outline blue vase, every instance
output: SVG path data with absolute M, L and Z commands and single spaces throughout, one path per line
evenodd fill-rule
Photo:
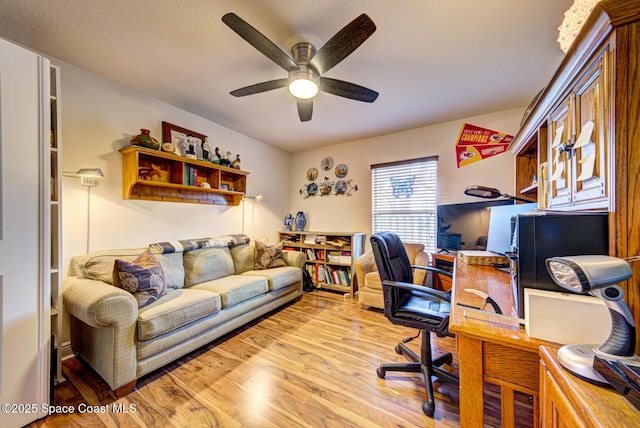
M 303 231 L 306 224 L 306 219 L 305 215 L 302 211 L 298 211 L 295 218 L 295 223 L 297 231 Z

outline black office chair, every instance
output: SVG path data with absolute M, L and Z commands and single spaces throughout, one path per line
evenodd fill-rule
M 433 267 L 411 266 L 402 242 L 396 234 L 389 232 L 381 232 L 371 235 L 372 248 L 382 283 L 384 302 L 384 311 L 386 318 L 394 324 L 420 329 L 422 340 L 419 356 L 405 345 L 408 340 L 399 343 L 395 349 L 397 353 L 406 355 L 411 361 L 407 363 L 397 363 L 381 364 L 377 370 L 377 375 L 383 379 L 387 371 L 421 372 L 425 380 L 427 399 L 421 408 L 426 415 L 432 417 L 435 410 L 433 387 L 431 377 L 435 376 L 444 381 L 458 384 L 458 377 L 440 368 L 444 364 L 450 364 L 452 360 L 451 352 L 434 358 L 432 356 L 430 333 L 434 332 L 439 337 L 452 336 L 448 330 L 450 303 L 450 294 L 431 288 L 413 284 L 413 268 L 423 269 L 436 274 L 452 277 L 451 273 Z

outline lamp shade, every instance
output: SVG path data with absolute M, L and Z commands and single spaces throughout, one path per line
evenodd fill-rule
M 310 99 L 314 97 L 318 94 L 319 88 L 318 79 L 311 70 L 297 70 L 289 72 L 289 81 L 288 88 L 290 93 L 295 97 L 299 99 Z
M 95 178 L 104 177 L 104 176 L 100 168 L 82 168 L 82 169 L 77 170 L 76 175 L 82 177 L 91 177 Z

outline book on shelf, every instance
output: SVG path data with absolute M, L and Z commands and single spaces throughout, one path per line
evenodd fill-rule
M 307 248 L 309 249 L 306 249 L 307 258 L 309 261 L 313 261 L 317 260 L 316 255 L 313 249 Z
M 303 243 L 306 244 L 312 245 L 315 244 L 316 236 L 317 235 L 307 234 L 309 235 L 305 235 L 304 238 Z

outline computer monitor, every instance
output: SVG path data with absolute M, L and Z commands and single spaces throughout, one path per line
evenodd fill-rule
M 512 226 L 511 218 L 518 214 L 533 210 L 537 208 L 537 203 L 526 203 L 513 205 L 495 206 L 490 208 L 490 213 L 487 243 L 487 251 L 493 252 L 502 255 L 512 251 Z

